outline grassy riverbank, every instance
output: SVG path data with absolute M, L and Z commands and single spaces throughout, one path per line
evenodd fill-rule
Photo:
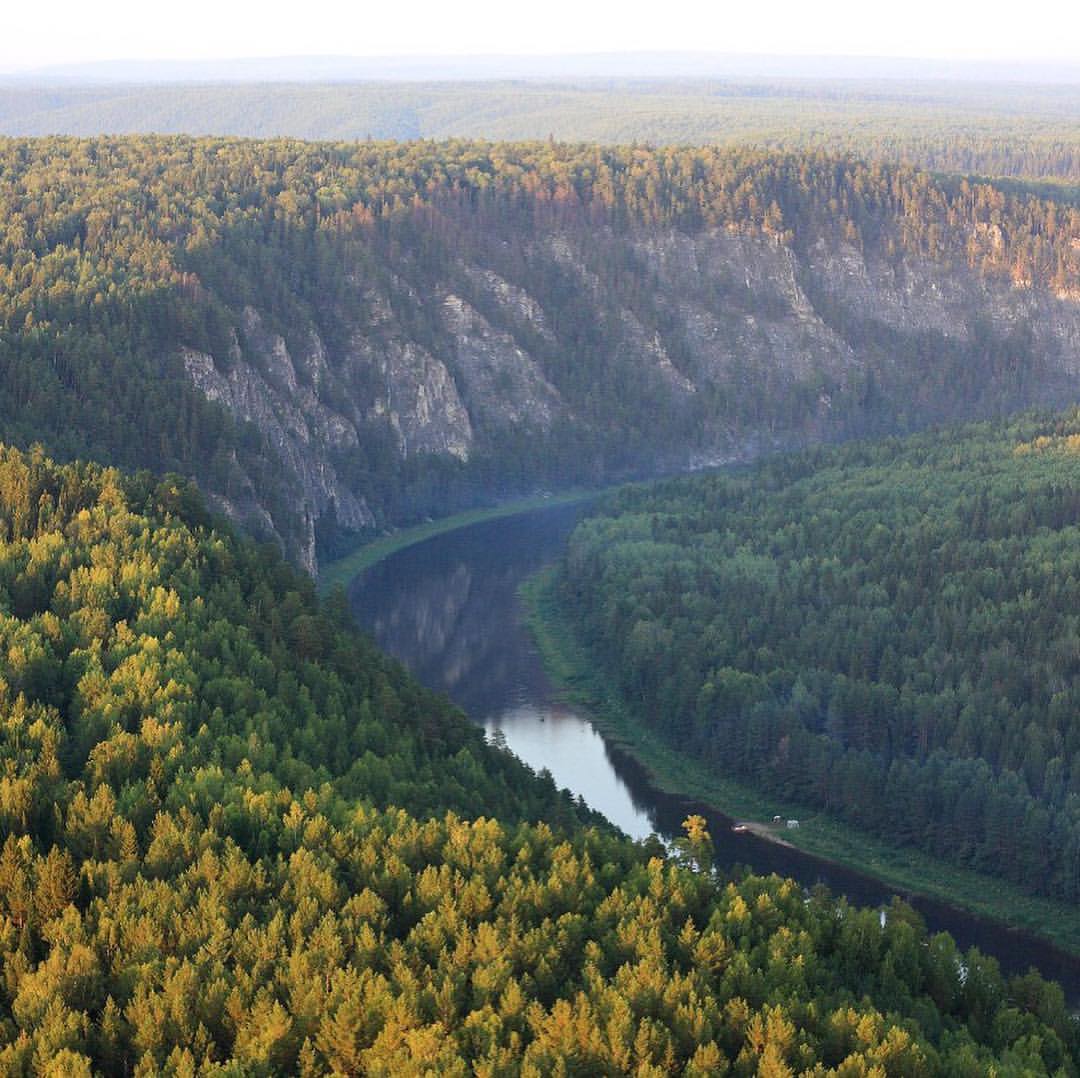
M 557 494 L 534 495 L 509 501 L 493 507 L 471 510 L 450 516 L 433 520 L 374 539 L 341 558 L 328 563 L 319 570 L 318 591 L 325 595 L 339 586 L 345 587 L 355 576 L 398 551 L 438 535 L 473 524 L 526 512 L 530 510 L 573 504 L 598 496 L 603 491 L 590 489 L 565 492 Z
M 586 709 L 607 737 L 636 758 L 648 771 L 656 787 L 667 792 L 692 796 L 735 818 L 763 823 L 777 814 L 801 819 L 799 831 L 785 831 L 783 838 L 803 850 L 872 876 L 903 893 L 919 893 L 1038 935 L 1064 950 L 1080 956 L 1080 910 L 1027 894 L 1009 883 L 946 864 L 911 849 L 891 847 L 806 807 L 792 804 L 721 777 L 694 759 L 681 754 L 626 712 L 599 676 L 595 665 L 553 596 L 556 571 L 552 567 L 530 578 L 521 589 L 527 620 L 550 676 L 569 698 Z

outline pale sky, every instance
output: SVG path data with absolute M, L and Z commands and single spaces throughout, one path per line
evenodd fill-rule
M 897 0 L 515 0 L 229 0 L 45 0 L 41 3 L 2 0 L 0 23 L 0 72 L 62 63 L 122 59 L 214 59 L 294 55 L 525 54 L 663 50 L 810 55 L 858 55 L 969 59 L 1080 60 L 1080 2 L 1073 0 Z

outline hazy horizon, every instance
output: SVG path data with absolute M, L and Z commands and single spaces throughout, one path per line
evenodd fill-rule
M 857 54 L 762 53 L 659 49 L 536 53 L 421 53 L 365 56 L 345 54 L 171 58 L 134 57 L 57 63 L 21 68 L 0 65 L 0 79 L 21 82 L 275 82 L 462 81 L 613 78 L 624 79 L 876 79 L 965 81 L 1080 82 L 1080 59 L 966 58 Z
M 283 0 L 188 0 L 181 13 L 151 9 L 137 0 L 103 0 L 91 6 L 79 0 L 53 0 L 47 11 L 48 32 L 42 33 L 43 12 L 32 5 L 18 5 L 5 14 L 5 33 L 0 40 L 0 72 L 11 74 L 98 64 L 231 62 L 255 63 L 284 58 L 357 58 L 369 63 L 408 59 L 502 57 L 523 64 L 536 57 L 626 56 L 675 53 L 733 57 L 903 59 L 999 65 L 1080 66 L 1080 12 L 1056 0 L 1027 0 L 1020 19 L 989 18 L 984 5 L 968 0 L 943 5 L 936 0 L 910 0 L 901 10 L 883 10 L 856 0 L 773 0 L 767 11 L 752 5 L 719 5 L 698 0 L 671 0 L 660 8 L 647 0 L 602 0 L 585 6 L 576 0 L 548 0 L 542 11 L 490 0 L 465 0 L 452 6 L 437 0 L 415 0 L 411 5 L 357 5 L 349 0 L 324 0 L 317 11 L 301 12 Z

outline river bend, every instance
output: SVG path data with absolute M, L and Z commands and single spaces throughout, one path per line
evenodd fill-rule
M 558 785 L 569 789 L 635 839 L 656 832 L 667 840 L 681 833 L 681 821 L 693 811 L 706 817 L 720 864 L 744 863 L 759 872 L 792 876 L 808 887 L 820 882 L 860 905 L 886 904 L 892 895 L 888 888 L 872 878 L 749 834 L 732 832 L 732 820 L 706 805 L 654 789 L 637 761 L 609 746 L 584 714 L 559 701 L 522 619 L 517 591 L 524 578 L 557 559 L 584 507 L 579 503 L 532 511 L 447 532 L 399 551 L 361 574 L 349 587 L 350 606 L 359 623 L 371 632 L 381 647 L 402 661 L 428 687 L 445 693 L 535 770 L 548 769 Z M 1080 961 L 1035 938 L 928 898 L 905 896 L 935 931 L 948 931 L 962 948 L 974 945 L 997 958 L 1006 972 L 1023 972 L 1033 964 L 1046 976 L 1061 982 L 1074 1006 L 1080 999 Z

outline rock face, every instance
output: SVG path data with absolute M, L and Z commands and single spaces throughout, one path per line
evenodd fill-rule
M 378 374 L 382 385 L 367 413 L 374 418 L 386 417 L 393 431 L 402 457 L 422 453 L 444 454 L 466 462 L 474 439 L 469 413 L 462 402 L 457 385 L 444 364 L 415 342 L 394 339 L 378 349 L 368 340 L 357 336 L 348 357 L 351 365 L 367 365 Z
M 241 309 L 228 355 L 212 355 L 178 344 L 188 376 L 207 397 L 222 403 L 239 422 L 255 424 L 295 490 L 302 540 L 294 556 L 314 572 L 316 523 L 332 512 L 338 527 L 357 532 L 386 517 L 371 478 L 389 455 L 401 462 L 443 461 L 459 469 L 515 467 L 523 482 L 559 480 L 542 458 L 579 440 L 596 477 L 748 457 L 767 448 L 898 426 L 1039 403 L 1070 404 L 1080 384 L 1080 300 L 939 263 L 865 253 L 848 244 L 819 241 L 797 251 L 768 237 L 713 231 L 692 235 L 666 230 L 619 233 L 599 229 L 587 235 L 554 232 L 489 240 L 465 257 L 449 250 L 437 273 L 420 273 L 407 253 L 356 271 L 337 306 L 302 325 L 279 325 L 271 310 Z M 275 525 L 254 489 L 214 493 L 227 512 L 270 529 Z
M 480 422 L 497 427 L 515 427 L 547 431 L 563 406 L 558 391 L 548 382 L 536 361 L 520 347 L 511 333 L 496 330 L 468 303 L 454 294 L 447 294 L 442 301 L 442 321 L 452 340 L 454 364 L 463 385 L 465 399 Z M 520 293 L 520 308 L 523 315 L 534 306 Z
M 316 571 L 314 522 L 332 506 L 339 522 L 355 531 L 372 525 L 375 520 L 365 502 L 340 481 L 332 462 L 333 454 L 359 446 L 358 430 L 349 419 L 325 406 L 318 397 L 319 388 L 329 380 L 323 342 L 312 332 L 309 351 L 297 358 L 305 380 L 301 384 L 294 359 L 281 336 L 265 332 L 260 315 L 250 307 L 243 312 L 244 348 L 235 336 L 226 374 L 212 356 L 182 347 L 183 366 L 194 383 L 209 399 L 224 404 L 237 420 L 257 426 L 276 454 L 277 460 L 289 473 L 302 495 L 300 561 L 311 573 Z M 247 491 L 241 504 L 220 495 L 214 500 L 232 516 L 242 520 L 251 516 L 254 491 Z

